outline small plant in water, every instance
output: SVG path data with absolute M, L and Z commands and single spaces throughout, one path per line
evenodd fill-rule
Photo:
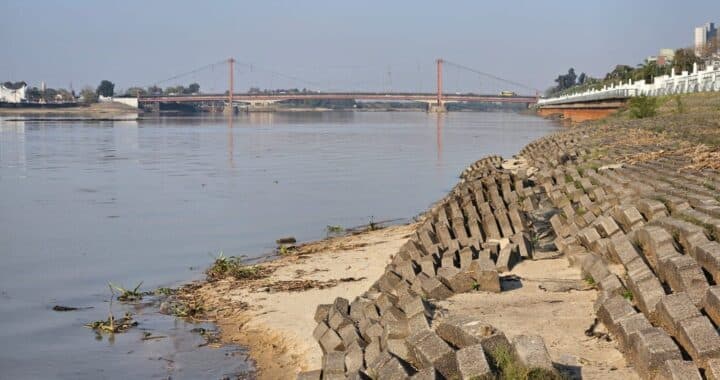
M 117 301 L 130 302 L 142 300 L 143 296 L 150 294 L 148 293 L 139 291 L 139 289 L 144 282 L 140 282 L 135 288 L 131 290 L 123 288 L 123 287 L 109 283 L 110 288 L 118 291 L 119 295 L 117 297 Z
M 236 279 L 257 279 L 266 277 L 266 274 L 261 267 L 255 266 L 244 265 L 240 257 L 230 256 L 225 256 L 222 252 L 216 257 L 212 266 L 207 269 L 206 273 L 208 281 L 213 281 L 228 277 L 232 277 Z
M 328 235 L 335 234 L 340 234 L 344 232 L 345 230 L 342 226 L 338 225 L 327 225 L 326 230 Z
M 113 334 L 125 332 L 131 328 L 138 325 L 138 322 L 134 320 L 131 313 L 127 312 L 122 318 L 116 319 L 111 313 L 107 320 L 101 320 L 95 321 L 85 324 L 85 326 L 98 332 L 105 332 Z

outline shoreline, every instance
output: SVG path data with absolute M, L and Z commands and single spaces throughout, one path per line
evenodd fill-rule
M 391 253 L 397 251 L 412 232 L 416 224 L 402 224 L 345 236 L 329 238 L 300 245 L 292 255 L 279 257 L 256 265 L 271 272 L 269 277 L 253 280 L 238 280 L 227 278 L 213 282 L 199 281 L 199 287 L 192 286 L 184 296 L 197 300 L 208 310 L 207 316 L 219 327 L 221 342 L 227 344 L 237 344 L 249 348 L 250 358 L 256 365 L 257 373 L 260 379 L 278 379 L 293 378 L 299 371 L 307 371 L 320 364 L 322 352 L 312 338 L 314 306 L 327 299 L 358 296 L 368 288 L 376 278 L 380 276 L 390 258 Z M 275 291 L 271 289 L 294 287 L 297 291 Z M 288 315 L 292 315 L 294 320 L 289 321 Z
M 496 156 L 481 159 L 464 171 L 458 184 L 414 224 L 392 228 L 406 228 L 400 236 L 386 236 L 372 255 L 360 247 L 335 248 L 323 241 L 307 244 L 318 248 L 312 256 L 299 250 L 299 263 L 292 255 L 264 265 L 281 267 L 270 277 L 282 282 L 293 270 L 295 279 L 309 280 L 308 270 L 323 279 L 325 260 L 341 267 L 352 257 L 374 261 L 372 270 L 354 268 L 353 289 L 331 286 L 338 292 L 320 293 L 327 289 L 252 295 L 246 284 L 205 282 L 196 294 L 215 306 L 237 310 L 216 315 L 223 340 L 248 346 L 262 378 L 292 378 L 313 379 L 357 376 L 405 378 L 414 375 L 451 377 L 468 375 L 500 376 L 510 370 L 541 371 L 549 378 L 569 377 L 598 378 L 653 378 L 681 370 L 720 376 L 720 361 L 712 365 L 693 351 L 697 339 L 709 339 L 720 348 L 720 336 L 711 333 L 720 322 L 720 307 L 708 301 L 715 284 L 720 282 L 720 268 L 709 257 L 720 261 L 720 143 L 717 139 L 720 96 L 685 96 L 690 113 L 675 112 L 670 104 L 662 104 L 657 118 L 632 120 L 623 112 L 598 122 L 583 123 L 529 143 L 514 159 L 504 160 Z M 660 305 L 681 298 L 694 305 L 699 323 L 709 326 L 703 337 L 679 335 L 677 315 L 660 314 Z M 302 298 L 302 308 L 266 310 L 274 302 L 287 303 Z M 658 258 L 656 251 L 663 241 L 668 260 Z M 682 358 L 681 351 L 690 353 L 682 363 L 665 360 Z M 364 238 L 375 239 L 372 231 Z

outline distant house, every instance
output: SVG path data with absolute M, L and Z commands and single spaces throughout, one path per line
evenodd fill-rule
M 0 102 L 11 103 L 17 103 L 26 102 L 27 100 L 26 92 L 27 88 L 27 84 L 25 82 L 21 82 L 14 85 L 5 86 L 10 83 L 0 84 Z

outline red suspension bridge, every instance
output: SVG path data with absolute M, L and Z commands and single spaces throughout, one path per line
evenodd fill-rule
M 277 91 L 263 92 L 257 91 L 239 93 L 235 92 L 235 59 L 231 58 L 220 63 L 228 65 L 228 89 L 225 93 L 166 94 L 159 95 L 155 94 L 139 95 L 137 99 L 139 106 L 151 104 L 168 103 L 216 103 L 221 102 L 225 104 L 226 110 L 234 110 L 237 104 L 246 104 L 249 108 L 256 107 L 260 109 L 278 102 L 294 100 L 344 100 L 394 102 L 418 102 L 426 104 L 428 111 L 437 112 L 445 112 L 447 103 L 510 103 L 533 104 L 537 102 L 539 92 L 531 87 L 470 68 L 465 66 L 441 59 L 436 60 L 436 87 L 434 92 L 405 92 L 383 91 L 376 92 L 350 91 Z M 491 94 L 480 94 L 472 92 L 456 93 L 448 93 L 443 91 L 443 65 L 449 66 L 497 81 L 508 88 L 519 88 L 523 91 L 536 93 L 529 95 L 519 94 L 515 91 L 499 90 Z M 172 77 L 163 81 L 174 80 L 211 66 L 211 65 Z M 299 78 L 273 72 L 279 76 L 305 83 L 309 82 Z

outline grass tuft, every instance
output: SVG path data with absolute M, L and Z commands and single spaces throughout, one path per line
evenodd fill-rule
M 243 264 L 241 258 L 233 256 L 224 256 L 222 252 L 216 257 L 212 266 L 206 270 L 207 281 L 216 281 L 227 277 L 231 277 L 240 280 L 260 279 L 266 277 L 267 273 L 260 266 L 254 265 L 251 266 Z

